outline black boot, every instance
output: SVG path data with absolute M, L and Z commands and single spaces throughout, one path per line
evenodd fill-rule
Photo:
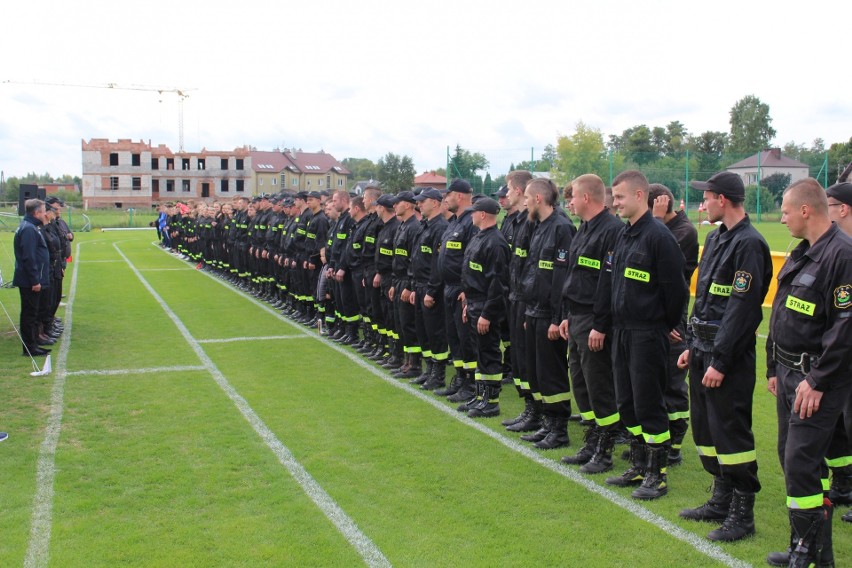
M 852 465 L 841 467 L 831 468 L 832 477 L 831 482 L 829 496 L 830 501 L 835 505 L 852 505 Z
M 540 428 L 530 434 L 520 436 L 520 439 L 524 441 L 536 443 L 544 439 L 550 431 L 550 417 L 542 414 L 540 417 Z
M 476 406 L 479 402 L 483 400 L 484 388 L 484 382 L 479 380 L 474 380 L 472 395 L 468 399 L 464 401 L 457 407 L 457 411 L 462 412 L 467 412 Z M 455 396 L 462 394 L 463 390 L 461 390 Z M 448 400 L 452 399 L 454 397 L 448 397 Z
M 419 385 L 423 385 L 429 378 L 432 374 L 435 363 L 430 357 L 426 362 L 425 370 L 416 377 L 409 382 L 412 384 Z
M 594 453 L 588 462 L 582 465 L 579 469 L 580 473 L 591 474 L 597 474 L 607 472 L 613 468 L 613 464 L 612 457 L 615 439 L 615 432 L 611 430 L 601 430 L 598 435 Z
M 789 511 L 791 530 L 791 541 L 792 545 L 788 567 L 793 568 L 806 568 L 821 564 L 821 556 L 823 529 L 825 518 L 825 512 L 823 508 L 815 509 L 793 509 Z
M 634 439 L 631 443 L 629 456 L 631 465 L 626 471 L 619 476 L 608 477 L 605 481 L 607 484 L 621 487 L 635 486 L 641 484 L 644 478 L 647 459 L 647 447 L 644 443 Z
M 446 366 L 444 361 L 438 361 L 432 360 L 432 371 L 426 382 L 421 385 L 421 390 L 436 391 L 445 387 L 446 381 Z
M 406 372 L 410 369 L 411 365 L 411 357 L 412 357 L 410 353 L 403 353 L 402 358 L 402 365 L 395 369 L 393 369 L 392 375 L 396 378 L 402 378 Z M 387 368 L 391 368 L 390 366 Z
M 671 445 L 669 450 L 668 461 L 669 466 L 675 465 L 679 465 L 683 459 L 681 449 L 683 440 L 688 429 L 688 419 L 678 419 L 669 422 L 669 427 L 671 438 Z
M 533 402 L 532 397 L 525 397 L 525 408 L 518 416 L 504 420 L 500 423 L 504 426 L 510 426 L 518 423 L 525 420 L 533 410 Z
M 710 532 L 706 537 L 712 541 L 733 542 L 755 534 L 754 515 L 754 506 L 755 494 L 751 492 L 744 492 L 734 489 L 730 503 L 729 512 L 721 527 Z
M 434 391 L 434 394 L 441 396 L 448 396 L 455 395 L 463 385 L 465 378 L 463 369 L 459 367 L 455 367 L 455 373 L 449 385 Z
M 549 450 L 564 447 L 570 445 L 570 442 L 567 429 L 568 420 L 568 416 L 554 416 L 550 418 L 549 432 L 543 439 L 535 443 L 534 446 L 539 449 Z
M 573 465 L 582 465 L 588 462 L 594 455 L 600 433 L 600 429 L 596 426 L 591 426 L 584 431 L 584 444 L 577 453 L 571 456 L 564 456 L 560 459 L 562 463 Z
M 447 397 L 448 402 L 466 402 L 476 395 L 476 388 L 474 384 L 474 372 L 469 370 L 462 370 L 463 377 L 461 385 L 457 392 Z
M 422 369 L 421 360 L 422 358 L 421 353 L 409 353 L 409 363 L 408 368 L 404 370 L 401 374 L 397 375 L 397 378 L 406 379 L 415 379 L 420 376 Z
M 485 384 L 482 395 L 482 401 L 468 412 L 468 416 L 472 418 L 486 418 L 498 416 L 500 412 L 499 401 L 499 396 L 501 389 L 501 384 L 498 380 Z
M 531 398 L 532 410 L 524 420 L 507 427 L 506 430 L 512 432 L 535 432 L 541 428 L 542 428 L 542 422 L 541 403 Z M 520 439 L 524 439 L 523 435 Z
M 715 477 L 712 486 L 712 494 L 710 498 L 707 502 L 696 508 L 683 510 L 678 514 L 682 518 L 697 521 L 709 521 L 714 522 L 727 520 L 733 494 L 732 486 L 729 481 L 722 477 Z
M 634 499 L 649 500 L 656 499 L 667 494 L 668 490 L 667 481 L 667 461 L 669 449 L 668 445 L 660 445 L 652 446 L 648 445 L 646 451 L 648 455 L 645 474 L 640 487 L 633 491 L 631 495 Z

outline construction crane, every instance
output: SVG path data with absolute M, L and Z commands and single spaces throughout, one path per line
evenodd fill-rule
M 144 85 L 123 85 L 115 83 L 93 84 L 76 84 L 60 82 L 39 81 L 35 80 L 31 81 L 25 81 L 5 80 L 1 83 L 67 87 L 127 90 L 152 92 L 156 92 L 161 95 L 164 93 L 173 93 L 177 95 L 179 105 L 178 110 L 179 148 L 179 152 L 184 152 L 184 101 L 189 95 L 188 93 L 197 89 L 192 88 L 185 88 L 163 87 Z

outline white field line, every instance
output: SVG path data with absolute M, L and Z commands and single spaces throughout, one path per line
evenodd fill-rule
M 146 374 L 192 371 L 203 371 L 207 368 L 203 366 L 172 366 L 168 367 L 155 367 L 149 368 L 127 369 L 79 370 L 66 373 L 66 376 L 78 376 L 82 375 L 107 376 Z
M 75 262 L 73 269 L 64 320 L 64 330 L 54 371 L 55 375 L 51 396 L 50 410 L 44 438 L 39 451 L 36 475 L 36 490 L 32 506 L 30 535 L 24 563 L 25 568 L 40 568 L 48 565 L 52 523 L 52 510 L 56 472 L 55 463 L 56 450 L 60 435 L 64 404 L 64 391 L 66 380 L 66 366 L 71 339 L 73 320 L 73 304 L 76 293 L 79 262 Z M 75 258 L 80 257 L 80 243 L 76 243 Z
M 195 269 L 191 267 L 186 267 L 184 268 L 147 268 L 138 269 L 142 272 L 149 272 L 170 271 L 190 271 Z
M 383 567 L 392 566 L 388 560 L 371 539 L 360 530 L 355 523 L 297 460 L 290 451 L 274 434 L 240 394 L 232 386 L 178 317 L 122 251 L 114 244 L 115 249 L 173 322 L 219 386 L 232 401 L 243 416 L 304 491 L 356 550 L 368 566 Z
M 295 339 L 303 339 L 311 337 L 305 333 L 300 335 L 286 335 L 268 336 L 246 337 L 237 337 L 217 339 L 208 339 L 196 340 L 201 344 L 224 343 L 250 341 L 284 340 Z
M 114 259 L 112 260 L 77 260 L 74 262 L 79 263 L 87 264 L 94 263 L 119 263 L 123 262 L 122 260 Z
M 624 497 L 616 492 L 597 484 L 573 469 L 545 457 L 528 447 L 487 427 L 446 405 L 441 400 L 391 376 L 352 352 L 333 342 L 315 334 L 308 334 L 312 337 L 345 356 L 359 366 L 393 386 L 402 389 L 447 415 L 482 433 L 543 467 L 567 478 L 588 490 L 600 496 L 637 517 L 650 523 L 670 535 L 691 546 L 701 553 L 732 568 L 742 568 L 750 566 L 750 564 L 728 554 L 719 546 L 683 529 L 632 500 Z M 302 329 L 299 325 L 250 296 L 208 273 L 203 274 L 249 300 L 267 309 L 282 321 L 295 328 Z

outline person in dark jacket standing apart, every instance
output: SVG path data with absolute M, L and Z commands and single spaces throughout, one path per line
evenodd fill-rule
M 754 498 L 760 487 L 752 423 L 753 395 L 756 377 L 756 330 L 763 317 L 762 305 L 772 278 L 772 259 L 766 241 L 751 224 L 743 206 L 745 191 L 741 178 L 736 173 L 720 172 L 705 182 L 693 182 L 691 186 L 702 191 L 710 223 L 722 222 L 719 228 L 709 233 L 705 242 L 688 336 L 689 350 L 682 350 L 678 358 L 678 367 L 690 370 L 690 394 L 694 441 L 705 471 L 714 476 L 712 497 L 698 508 L 681 510 L 681 518 L 699 521 L 722 522 L 721 527 L 710 532 L 707 538 L 716 541 L 736 541 L 754 533 Z
M 682 320 L 670 338 L 671 344 L 669 363 L 669 383 L 665 393 L 665 398 L 669 416 L 669 428 L 671 435 L 671 443 L 668 461 L 669 465 L 676 465 L 682 462 L 681 446 L 687 432 L 689 421 L 689 387 L 687 383 L 687 369 L 678 367 L 678 357 L 687 348 L 686 339 L 686 321 L 687 311 L 685 306 Z M 675 237 L 684 256 L 684 278 L 688 287 L 698 265 L 699 247 L 697 230 L 683 211 L 674 211 L 674 197 L 670 189 L 661 184 L 650 184 L 648 203 L 654 217 L 662 221 Z
M 23 344 L 23 356 L 46 355 L 49 351 L 38 346 L 38 313 L 41 294 L 46 293 L 50 282 L 50 259 L 47 244 L 40 230 L 46 219 L 45 203 L 37 198 L 25 201 L 25 215 L 16 231 L 14 239 L 15 266 L 13 285 L 19 288 L 21 301 L 20 320 L 20 331 Z
M 527 257 L 520 280 L 521 293 L 525 308 L 524 333 L 527 375 L 532 396 L 540 402 L 543 419 L 542 427 L 538 431 L 520 437 L 523 441 L 533 442 L 538 449 L 554 449 L 569 445 L 567 425 L 571 412 L 571 391 L 568 375 L 567 342 L 559 333 L 562 309 L 562 286 L 568 271 L 568 255 L 575 229 L 570 220 L 556 209 L 558 191 L 552 181 L 537 177 L 526 184 L 525 199 L 531 230 Z
M 688 289 L 683 276 L 684 257 L 670 231 L 650 213 L 647 200 L 649 185 L 644 175 L 637 170 L 628 170 L 618 175 L 613 182 L 614 207 L 628 223 L 616 242 L 608 274 L 611 279 L 611 290 L 613 322 L 613 371 L 619 414 L 624 425 L 635 438 L 630 447 L 631 467 L 621 475 L 607 478 L 607 484 L 619 486 L 640 486 L 631 493 L 634 498 L 647 500 L 661 497 L 668 492 L 667 475 L 667 460 L 671 440 L 664 394 L 668 384 L 669 334 L 681 320 L 688 297 Z
M 852 388 L 852 351 L 849 347 L 849 338 L 852 334 L 852 239 L 831 222 L 826 193 L 815 179 L 806 178 L 793 183 L 784 193 L 781 207 L 782 219 L 792 236 L 804 239 L 791 253 L 778 275 L 778 286 L 773 303 L 769 334 L 766 345 L 768 388 L 777 398 L 778 432 L 778 452 L 785 476 L 791 535 L 789 553 L 771 553 L 766 561 L 776 565 L 786 557 L 789 566 L 834 566 L 831 530 L 833 505 L 827 497 L 828 472 L 825 458 L 839 418 L 847 406 Z
M 467 411 L 469 417 L 492 417 L 500 414 L 499 397 L 502 379 L 501 324 L 507 314 L 506 296 L 508 289 L 509 246 L 504 236 L 496 227 L 496 219 L 501 207 L 496 201 L 490 198 L 479 199 L 471 208 L 473 225 L 480 230 L 473 236 L 465 253 L 462 269 L 463 303 L 463 319 L 470 329 L 469 333 L 475 339 L 477 358 L 475 377 L 476 397 L 471 401 L 458 406 L 460 411 Z

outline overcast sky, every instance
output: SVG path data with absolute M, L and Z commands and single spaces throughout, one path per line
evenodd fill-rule
M 729 110 L 738 99 L 752 93 L 769 105 L 778 144 L 847 141 L 852 133 L 852 81 L 848 66 L 850 5 L 849 1 L 771 2 L 578 1 L 532 2 L 425 0 L 421 2 L 341 1 L 142 2 L 52 0 L 4 2 L 0 41 L 0 81 L 159 87 L 193 89 L 185 103 L 185 150 L 229 150 L 247 143 L 261 150 L 290 147 L 376 161 L 388 152 L 411 155 L 419 172 L 444 166 L 447 146 L 460 146 L 487 155 L 494 176 L 553 142 L 582 121 L 608 135 L 642 123 L 653 128 L 678 119 L 693 133 L 729 130 Z M 81 139 L 97 138 L 144 140 L 178 149 L 178 97 L 173 93 L 0 83 L 0 168 L 7 177 L 28 172 L 81 175 Z

